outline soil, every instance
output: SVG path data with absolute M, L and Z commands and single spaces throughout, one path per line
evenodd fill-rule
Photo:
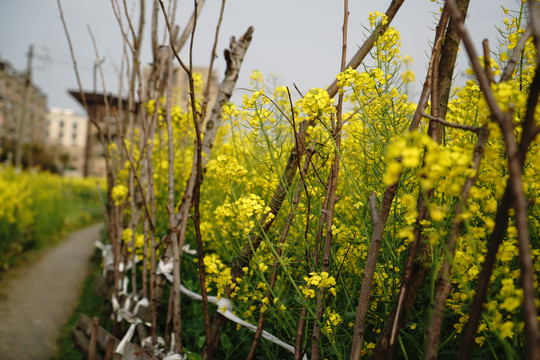
M 2 279 L 1 285 L 2 296 L 0 300 L 0 359 L 7 360 L 31 360 L 47 359 L 55 354 L 55 343 L 62 326 L 68 319 L 77 301 L 84 280 L 88 272 L 88 262 L 94 250 L 94 241 L 99 239 L 99 231 L 103 225 L 99 224 L 72 233 L 62 242 L 53 248 L 48 250 L 37 260 L 19 267 L 14 271 L 10 271 L 7 278 Z

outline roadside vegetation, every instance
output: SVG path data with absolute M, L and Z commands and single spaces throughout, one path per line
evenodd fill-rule
M 11 167 L 0 167 L 0 274 L 16 264 L 26 252 L 41 249 L 58 242 L 68 232 L 85 226 L 103 219 L 103 212 L 96 186 L 96 182 L 104 183 L 99 179 L 87 179 L 67 178 L 46 172 L 34 171 L 18 171 Z

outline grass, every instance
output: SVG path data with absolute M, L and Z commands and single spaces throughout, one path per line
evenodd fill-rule
M 78 322 L 80 314 L 83 313 L 91 317 L 98 316 L 102 319 L 107 319 L 105 313 L 105 309 L 103 305 L 103 298 L 92 290 L 95 278 L 101 275 L 101 253 L 97 248 L 90 260 L 88 274 L 82 285 L 78 300 L 68 321 L 63 325 L 56 343 L 56 355 L 48 360 L 80 360 L 85 359 L 78 349 L 73 347 L 73 342 L 71 338 L 71 332 Z

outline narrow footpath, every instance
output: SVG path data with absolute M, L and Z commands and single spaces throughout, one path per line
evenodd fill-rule
M 0 302 L 0 360 L 45 360 L 55 354 L 55 342 L 62 326 L 68 319 L 78 298 L 82 283 L 88 273 L 88 262 L 94 250 L 94 241 L 99 239 L 99 231 L 103 225 L 99 224 L 75 232 L 70 234 L 67 239 L 45 253 L 42 258 L 19 273 L 13 279 L 7 279 L 5 286 L 1 291 L 8 296 Z

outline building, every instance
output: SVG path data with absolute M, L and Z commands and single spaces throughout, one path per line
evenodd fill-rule
M 82 105 L 86 102 L 89 119 L 86 123 L 86 132 L 80 132 L 86 136 L 84 147 L 84 155 L 82 161 L 82 176 L 104 176 L 106 173 L 103 141 L 108 142 L 117 140 L 118 125 L 124 132 L 127 125 L 124 121 L 128 108 L 128 100 L 119 98 L 110 94 L 106 95 L 101 93 L 87 92 L 82 94 L 78 91 L 72 90 L 68 92 Z M 183 109 L 187 109 L 189 88 L 187 76 L 182 70 L 177 68 L 174 73 L 173 80 L 173 105 L 180 105 Z M 80 136 L 74 134 L 66 119 L 62 128 L 60 122 L 51 123 L 49 128 L 50 134 L 50 140 L 64 146 L 70 146 L 74 136 Z M 212 77 L 207 115 L 209 115 L 212 107 L 216 100 L 218 91 L 217 76 L 214 70 Z M 196 67 L 193 71 L 201 73 L 204 87 L 206 83 L 208 68 Z M 150 68 L 144 70 L 144 86 L 147 86 L 150 73 Z M 128 109 L 137 116 L 139 108 L 139 103 L 134 103 L 134 109 Z M 101 137 L 96 127 L 92 123 L 99 124 L 102 130 Z M 147 93 L 144 88 L 143 94 Z M 120 125 L 116 124 L 119 119 Z
M 68 93 L 77 100 L 82 106 L 86 102 L 89 119 L 86 126 L 83 164 L 83 168 L 82 172 L 83 176 L 106 176 L 106 165 L 104 155 L 105 150 L 104 143 L 111 143 L 118 139 L 118 131 L 117 119 L 122 122 L 128 110 L 128 101 L 117 97 L 110 94 L 106 95 L 101 93 L 86 92 L 82 93 L 76 90 L 72 90 Z M 139 103 L 135 103 L 132 111 L 137 115 Z M 98 129 L 92 123 L 98 124 L 103 132 L 99 134 Z M 124 130 L 125 124 L 119 126 Z
M 0 58 L 0 156 L 4 159 L 14 161 L 18 142 L 20 141 L 21 149 L 29 148 L 30 145 L 35 148 L 42 148 L 45 144 L 47 108 L 47 97 L 36 85 L 31 82 L 31 75 L 19 72 L 14 69 L 9 62 Z M 32 158 L 27 156 L 23 156 L 23 162 L 32 167 Z
M 75 114 L 74 110 L 69 109 L 51 108 L 47 116 L 46 125 L 46 144 L 55 164 L 61 169 L 63 173 L 82 177 L 84 165 L 84 158 L 87 135 L 88 121 L 88 117 Z

